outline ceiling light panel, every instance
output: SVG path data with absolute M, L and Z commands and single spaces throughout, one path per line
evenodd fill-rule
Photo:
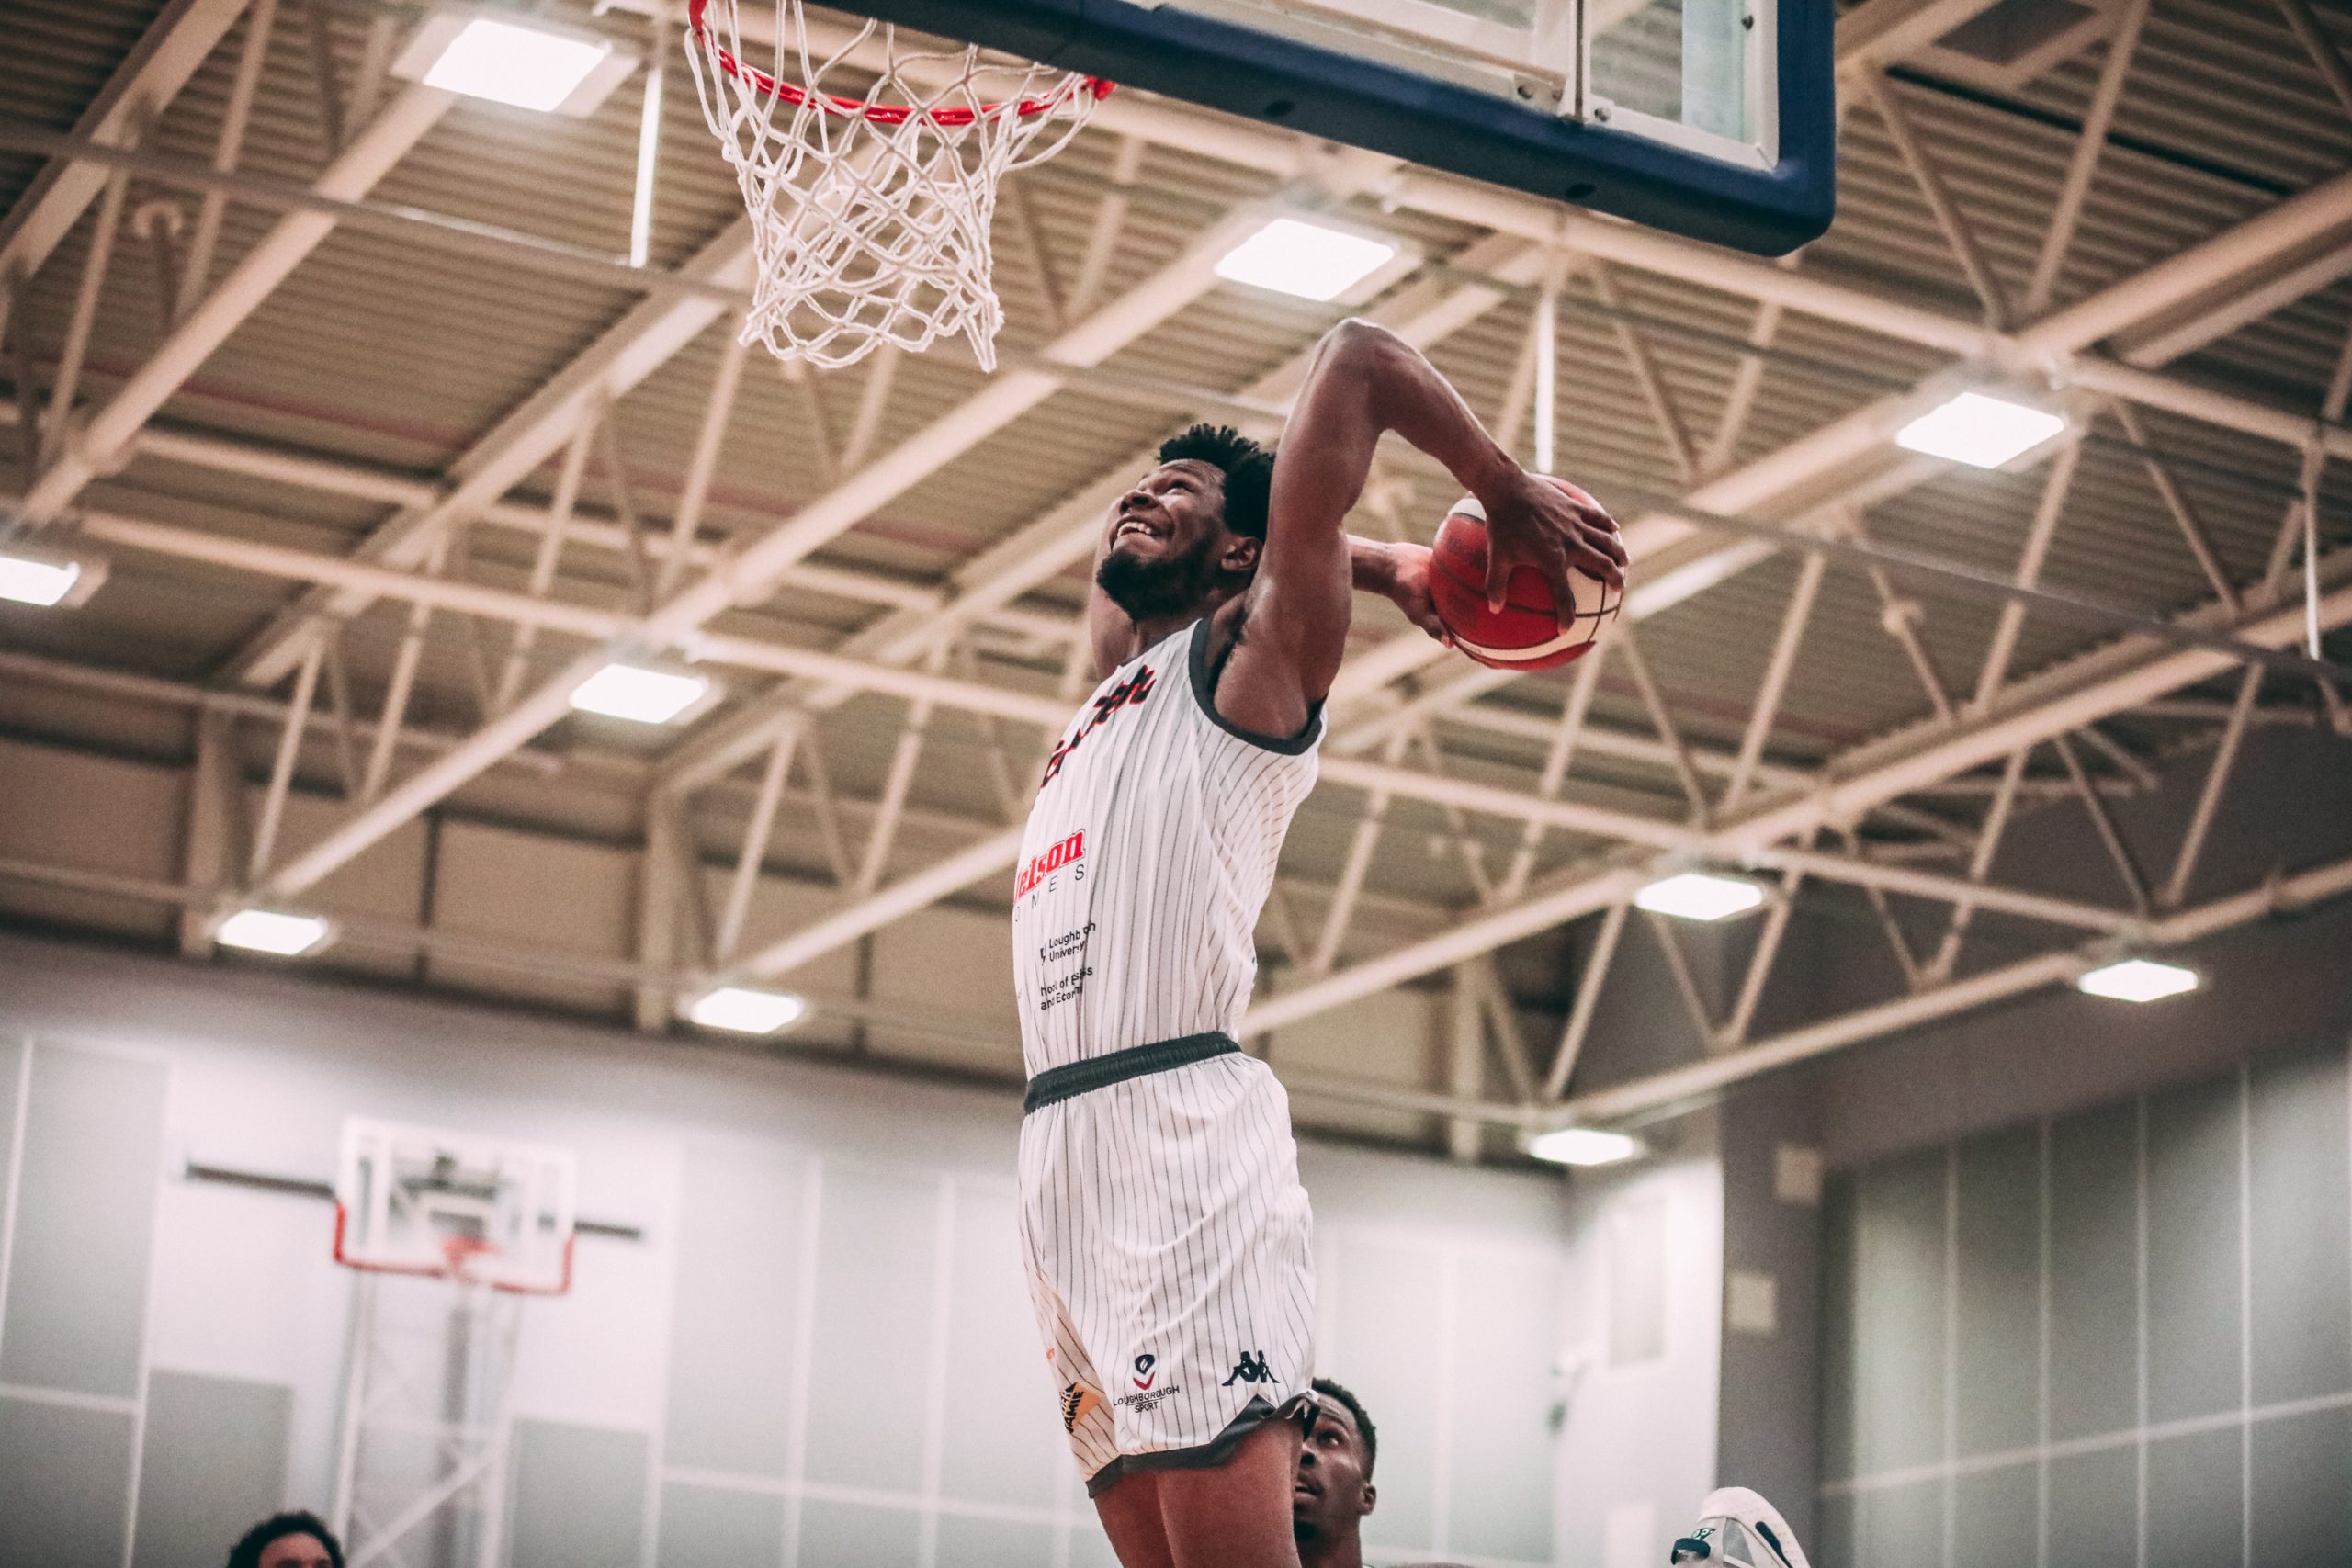
M 677 723 L 711 693 L 711 682 L 706 677 L 617 662 L 608 664 L 582 682 L 572 693 L 569 704 L 577 710 L 648 725 Z
M 1905 449 L 1982 468 L 1997 468 L 2055 437 L 2066 428 L 2064 417 L 2050 410 L 1977 391 L 1965 391 L 1909 423 L 1895 434 L 1895 443 Z
M 760 1035 L 775 1034 L 801 1019 L 808 1011 L 805 999 L 797 995 L 741 987 L 718 987 L 695 998 L 687 1010 L 690 1021 L 698 1026 L 729 1032 Z
M 1396 259 L 1401 254 L 1399 245 L 1354 230 L 1337 228 L 1287 217 L 1273 219 L 1227 254 L 1215 268 L 1219 277 L 1319 302 L 1337 300 Z
M 1700 921 L 1714 921 L 1753 909 L 1765 901 L 1764 888 L 1747 879 L 1689 871 L 1654 882 L 1635 894 L 1634 904 L 1645 911 Z

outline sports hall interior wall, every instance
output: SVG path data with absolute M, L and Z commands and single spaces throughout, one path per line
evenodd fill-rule
M 1941 1476 L 1923 1477 L 1883 1503 L 1855 1504 L 1857 1421 L 1871 1430 L 1866 1472 L 1943 1461 L 1944 1167 L 1949 1158 L 1965 1174 L 1949 1224 L 1978 1213 L 1978 1167 L 2043 1128 L 2101 1124 L 2133 1107 L 2231 1099 L 2242 1082 L 2266 1084 L 2264 1106 L 2291 1101 L 2284 1156 L 2266 1168 L 2261 1202 L 2280 1213 L 2312 1213 L 2323 1242 L 2347 1190 L 2329 1157 L 2296 1152 L 2301 1121 L 2342 1113 L 2342 1054 L 2352 1031 L 2352 900 L 2282 913 L 2190 950 L 2204 982 L 2197 992 L 2144 1009 L 2054 990 L 1904 1033 L 1735 1090 L 1721 1106 L 1726 1282 L 1742 1271 L 1774 1280 L 1781 1333 L 1760 1337 L 1727 1325 L 1722 1339 L 1721 1467 L 1786 1498 L 1800 1533 L 1825 1537 L 1822 1562 L 1874 1563 L 1941 1550 Z M 2212 840 L 2199 877 L 2209 888 L 2240 887 L 2343 854 L 2352 840 L 2346 741 L 2323 728 L 2279 727 L 2251 735 L 2226 830 Z M 1792 926 L 1820 1011 L 1834 1014 L 1901 994 L 1902 981 L 1883 933 L 1857 898 L 1847 919 L 1815 909 Z M 2010 886 L 2122 889 L 2078 802 L 2063 801 L 2015 822 L 1992 875 Z M 2175 842 L 2204 775 L 2205 759 L 2191 756 L 2164 769 L 2159 787 L 2114 803 L 2125 842 L 2154 856 Z M 2033 1518 L 2039 1498 L 1974 1491 L 1984 1442 L 1954 1437 L 1956 1506 L 1969 1517 Z M 2237 1257 L 2233 1200 L 2178 1215 L 2170 1235 L 2184 1259 Z M 1792 1204 L 1775 1197 L 1775 1154 L 1782 1146 L 1817 1149 L 1831 1171 L 1822 1205 Z M 1934 1385 L 1922 1395 L 1888 1390 L 1889 1360 L 1927 1354 Z M 2049 1563 L 2106 1562 L 2095 1540 L 2065 1526 Z M 2115 1210 L 2097 1209 L 2084 1222 L 2091 1236 L 2136 1224 L 2129 1180 Z M 2332 1480 L 2282 1483 L 2276 1501 L 2300 1522 Z M 1990 965 L 2006 956 L 1999 925 L 1979 920 L 1973 963 Z M 1977 1347 L 1985 1339 L 1975 1316 L 2000 1286 L 1972 1279 L 1963 1296 Z M 1898 909 L 1917 951 L 1940 936 L 1941 921 Z M 2237 1349 L 2219 1342 L 2198 1351 L 2236 1366 Z M 2196 1304 L 2152 1297 L 2158 1317 Z M 2263 1551 L 2251 1562 L 2296 1561 L 2293 1553 Z M 1962 1385 L 1977 1381 L 1977 1368 L 1954 1364 Z M 1744 958 L 1744 938 L 1721 939 Z M 2142 1517 L 2127 1495 L 2122 1518 Z
M 1810 1551 L 1822 1568 L 1929 1561 L 2056 1565 L 2285 1563 L 2337 1561 L 2352 1520 L 2352 1115 L 2345 1032 L 2141 1094 L 1879 1158 L 1832 1181 L 1824 1208 L 1822 1495 Z
M 1073 1563 L 1107 1562 L 1054 1427 L 1014 1257 L 1010 1167 L 1019 1101 L 1002 1091 L 895 1081 L 702 1047 L 658 1046 L 595 1027 L 288 976 L 198 967 L 95 947 L 0 936 L 0 1126 L 11 1140 L 0 1368 L 0 1562 L 118 1562 L 125 1519 L 141 1520 L 134 1563 L 210 1563 L 235 1509 L 324 1501 L 352 1276 L 330 1262 L 331 1211 L 318 1200 L 183 1179 L 187 1161 L 316 1180 L 331 1172 L 342 1116 L 367 1113 L 571 1145 L 581 1153 L 582 1214 L 642 1230 L 642 1240 L 584 1237 L 571 1296 L 529 1306 L 520 1360 L 515 1564 L 775 1562 L 789 1518 L 811 1563 L 903 1562 L 927 1531 L 942 1564 L 1046 1563 L 1069 1531 Z M 1357 1386 L 1383 1423 L 1381 1547 L 1503 1564 L 1549 1562 L 1593 1495 L 1566 1485 L 1553 1433 L 1559 1348 L 1596 1333 L 1587 1223 L 1556 1177 L 1464 1168 L 1309 1141 L 1302 1163 L 1317 1207 L 1326 1370 Z M 1712 1212 L 1673 1197 L 1663 1213 L 1693 1269 L 1695 1314 L 1657 1325 L 1643 1376 L 1681 1391 L 1711 1392 Z M 1703 1482 L 1713 1440 L 1700 1422 L 1665 1489 Z

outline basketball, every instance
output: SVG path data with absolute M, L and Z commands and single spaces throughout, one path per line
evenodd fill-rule
M 1462 652 L 1479 663 L 1505 671 L 1542 671 L 1571 662 L 1589 650 L 1622 604 L 1622 592 L 1572 567 L 1568 570 L 1577 601 L 1565 615 L 1557 611 L 1549 581 L 1530 567 L 1514 568 L 1507 585 L 1504 607 L 1490 610 L 1487 595 L 1487 544 L 1485 510 L 1476 498 L 1465 496 L 1452 507 L 1434 540 L 1430 585 L 1436 610 Z M 1565 480 L 1549 481 L 1580 499 L 1590 499 Z

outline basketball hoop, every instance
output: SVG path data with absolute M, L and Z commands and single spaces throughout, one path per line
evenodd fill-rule
M 957 52 L 900 53 L 894 28 L 871 20 L 830 56 L 812 51 L 801 0 L 778 0 L 773 71 L 747 62 L 738 0 L 689 0 L 686 46 L 707 121 L 737 175 L 753 228 L 756 276 L 741 341 L 762 344 L 778 357 L 835 369 L 854 363 L 886 343 L 913 353 L 955 332 L 966 335 L 983 368 L 991 369 L 1002 312 L 993 289 L 990 232 L 999 183 L 1007 173 L 1047 160 L 1069 142 L 1111 84 L 1042 65 L 984 62 L 977 46 Z M 831 92 L 826 84 L 874 68 L 848 58 L 881 28 L 880 73 L 859 94 Z
M 576 1227 L 573 1206 L 577 1168 L 568 1149 L 352 1117 L 345 1124 L 337 1178 L 333 1256 L 337 1263 L 364 1272 L 444 1279 L 517 1295 L 562 1295 L 570 1290 Z

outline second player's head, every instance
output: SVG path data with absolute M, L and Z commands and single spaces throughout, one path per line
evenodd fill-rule
M 1346 1559 L 1346 1547 L 1356 1540 L 1362 1519 L 1373 1512 L 1377 1497 L 1372 1477 L 1376 1457 L 1377 1432 L 1360 1401 L 1347 1388 L 1327 1378 L 1316 1378 L 1311 1385 L 1318 1397 L 1317 1416 L 1300 1453 L 1293 1496 L 1294 1531 L 1305 1565 Z
M 1200 614 L 1246 587 L 1254 576 L 1266 533 L 1273 460 L 1269 451 L 1229 428 L 1198 424 L 1161 445 L 1159 465 L 1119 499 L 1105 522 L 1106 546 L 1095 580 L 1113 602 L 1136 622 Z

